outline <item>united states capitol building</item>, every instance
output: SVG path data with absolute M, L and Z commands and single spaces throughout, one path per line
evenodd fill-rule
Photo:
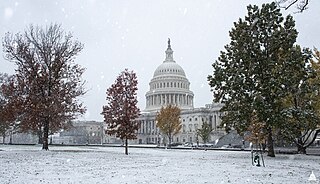
M 140 127 L 138 131 L 138 136 L 137 143 L 144 144 L 162 144 L 166 141 L 164 137 L 157 126 L 156 118 L 156 114 L 160 111 L 161 107 L 166 106 L 170 104 L 178 106 L 181 110 L 180 121 L 181 119 L 182 128 L 179 134 L 173 137 L 172 141 L 176 143 L 195 142 L 202 142 L 201 138 L 197 134 L 197 129 L 201 128 L 204 122 L 208 123 L 213 129 L 209 142 L 212 142 L 216 140 L 224 134 L 223 129 L 219 128 L 221 121 L 220 117 L 222 115 L 220 111 L 222 104 L 216 104 L 212 103 L 204 106 L 206 107 L 194 108 L 194 94 L 190 89 L 190 83 L 184 70 L 174 59 L 170 41 L 170 38 L 168 41 L 168 46 L 165 52 L 165 61 L 157 67 L 149 84 L 149 90 L 146 94 L 146 107 L 138 119 L 140 123 Z

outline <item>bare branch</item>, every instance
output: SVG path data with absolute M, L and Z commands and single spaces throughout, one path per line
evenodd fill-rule
M 289 4 L 289 5 L 285 7 L 286 11 L 288 9 L 293 5 L 298 2 L 298 0 L 294 0 L 294 1 Z
M 296 9 L 298 9 L 300 13 L 308 9 L 309 1 L 310 0 L 280 0 L 276 1 L 276 2 L 280 8 L 285 8 L 283 9 L 287 10 L 293 6 L 295 5 Z

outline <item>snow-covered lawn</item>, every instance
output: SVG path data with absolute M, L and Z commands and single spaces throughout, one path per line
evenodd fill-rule
M 264 157 L 265 161 L 266 167 L 257 167 L 251 165 L 251 157 L 250 152 L 232 151 L 176 150 L 172 150 L 145 148 L 129 148 L 129 155 L 124 155 L 124 148 L 118 147 L 96 147 L 50 146 L 50 151 L 42 151 L 40 146 L 20 146 L 0 145 L 0 183 L 75 183 L 180 183 L 185 184 L 190 183 L 194 184 L 201 183 L 269 183 L 284 184 L 307 183 L 312 170 L 318 179 L 320 178 L 320 156 L 294 155 L 278 155 L 274 158 Z

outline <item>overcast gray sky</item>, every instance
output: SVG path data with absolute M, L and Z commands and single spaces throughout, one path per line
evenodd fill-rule
M 246 5 L 251 4 L 261 5 L 272 0 L 257 0 L 253 1 L 245 0 L 157 0 L 89 0 L 85 1 L 77 0 L 19 0 L 15 1 L 3 0 L 0 3 L 0 34 L 3 39 L 6 32 L 21 32 L 30 24 L 45 26 L 53 22 L 61 24 L 65 31 L 71 31 L 76 39 L 82 42 L 85 47 L 81 54 L 76 58 L 77 62 L 87 69 L 83 77 L 87 82 L 88 93 L 82 98 L 88 109 L 87 114 L 79 119 L 103 121 L 101 114 L 102 106 L 106 103 L 105 96 L 106 89 L 113 83 L 120 72 L 127 68 L 136 72 L 138 77 L 138 105 L 142 111 L 145 107 L 145 94 L 149 89 L 149 83 L 157 66 L 161 64 L 165 58 L 165 51 L 167 47 L 167 39 L 170 38 L 175 60 L 184 69 L 191 84 L 191 89 L 194 93 L 194 103 L 196 108 L 212 102 L 212 95 L 206 79 L 212 72 L 211 64 L 216 60 L 224 46 L 230 42 L 228 32 L 233 26 L 233 22 L 246 15 Z M 296 27 L 299 32 L 298 43 L 304 47 L 316 47 L 320 49 L 320 0 L 311 0 L 309 9 L 301 14 L 293 14 L 296 21 Z M 14 74 L 14 65 L 3 59 L 3 53 L 1 44 L 0 72 Z M 293 8 L 288 11 L 282 10 L 284 14 L 292 13 L 297 10 Z

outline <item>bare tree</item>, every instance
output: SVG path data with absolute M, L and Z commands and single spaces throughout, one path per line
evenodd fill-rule
M 139 123 L 134 119 L 139 118 L 140 110 L 137 106 L 137 85 L 138 83 L 136 75 L 133 71 L 129 71 L 126 68 L 117 78 L 114 84 L 113 83 L 109 89 L 108 87 L 106 94 L 107 105 L 103 106 L 103 112 L 101 113 L 104 117 L 104 120 L 107 125 L 107 134 L 111 135 L 115 135 L 125 142 L 125 154 L 128 155 L 128 140 L 132 139 L 136 139 L 136 132 L 139 127 Z
M 62 30 L 60 25 L 52 24 L 44 28 L 37 26 L 30 25 L 24 33 L 19 33 L 14 35 L 11 33 L 7 33 L 4 39 L 3 44 L 6 59 L 17 64 L 16 75 L 16 81 L 12 86 L 16 93 L 15 103 L 20 114 L 15 118 L 20 122 L 19 127 L 23 131 L 29 131 L 40 132 L 43 137 L 43 149 L 48 150 L 48 136 L 50 132 L 54 132 L 64 127 L 70 120 L 74 119 L 79 115 L 84 113 L 86 109 L 77 98 L 85 94 L 84 82 L 80 79 L 85 69 L 74 62 L 75 56 L 79 54 L 83 47 L 81 43 L 77 41 L 72 41 L 72 34 L 67 34 Z
M 292 7 L 293 6 L 295 6 L 298 11 L 301 12 L 305 11 L 307 8 L 308 10 L 309 0 L 279 0 L 277 1 L 276 1 L 280 7 L 285 9 L 286 10 Z

